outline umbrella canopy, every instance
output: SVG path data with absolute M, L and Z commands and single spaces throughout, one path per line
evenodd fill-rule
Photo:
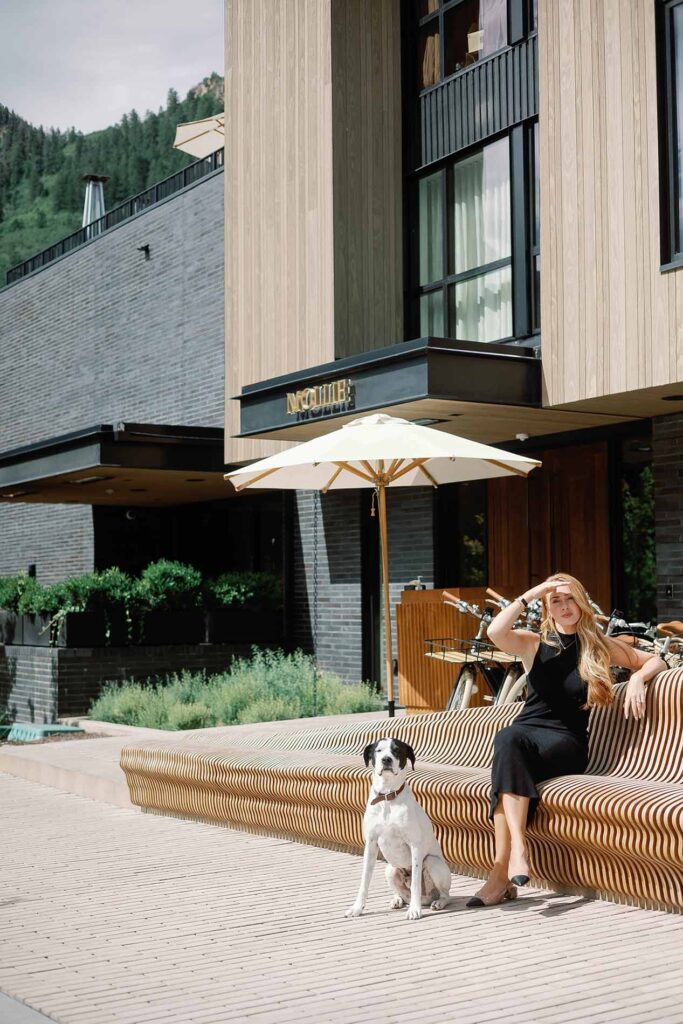
M 378 491 L 383 578 L 388 701 L 390 716 L 394 708 L 385 493 L 387 487 L 429 486 L 513 475 L 525 476 L 542 463 L 536 460 L 383 414 L 374 414 L 357 419 L 334 431 L 227 474 L 237 491 L 248 487 L 327 491 L 370 486 Z
M 196 121 L 181 124 L 177 125 L 174 147 L 190 154 L 200 159 L 210 155 L 225 146 L 224 125 L 225 117 L 223 112 L 212 117 Z

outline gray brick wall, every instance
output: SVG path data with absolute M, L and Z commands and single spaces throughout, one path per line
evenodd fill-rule
M 683 619 L 683 415 L 660 417 L 653 419 L 653 458 L 655 489 L 655 529 L 657 572 L 657 614 L 659 620 Z M 670 585 L 673 589 L 672 595 L 667 597 L 667 589 Z
M 217 173 L 18 283 L 0 291 L 0 452 L 90 425 L 120 420 L 181 425 L 223 426 L 224 346 L 223 173 Z M 86 506 L 0 505 L 0 573 L 14 572 L 35 561 L 41 579 L 49 582 L 93 567 L 92 511 Z M 151 259 L 146 261 L 137 246 L 150 245 Z
M 425 585 L 430 589 L 434 584 L 434 542 L 433 527 L 434 495 L 432 487 L 413 487 L 390 490 L 387 494 L 387 507 L 390 595 L 392 610 L 392 636 L 394 657 L 397 657 L 395 607 L 400 600 L 401 591 L 407 583 L 421 575 Z

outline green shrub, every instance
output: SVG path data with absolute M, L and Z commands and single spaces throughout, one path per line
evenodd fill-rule
M 199 607 L 201 601 L 202 579 L 201 573 L 190 565 L 165 559 L 161 559 L 149 565 L 141 574 L 136 590 L 136 598 L 146 609 L 183 610 Z
M 251 658 L 236 659 L 227 671 L 213 675 L 186 671 L 143 683 L 109 684 L 90 708 L 90 716 L 99 720 L 164 729 L 191 729 L 219 725 L 303 718 L 315 715 L 345 714 L 381 709 L 384 700 L 366 683 L 346 684 L 336 675 L 316 670 L 314 659 L 300 651 L 289 654 L 279 651 L 254 649 Z
M 217 579 L 206 581 L 207 602 L 218 607 L 248 606 L 260 609 L 279 609 L 282 605 L 282 585 L 280 577 L 267 572 L 228 572 L 220 575 Z
M 206 704 L 199 702 L 185 704 L 179 703 L 172 705 L 169 711 L 167 728 L 173 730 L 186 730 L 210 727 L 216 724 L 214 714 Z

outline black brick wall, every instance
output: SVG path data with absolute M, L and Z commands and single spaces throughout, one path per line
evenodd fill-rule
M 321 667 L 338 673 L 349 682 L 362 679 L 362 656 L 363 626 L 361 614 L 361 515 L 366 515 L 358 490 L 333 492 L 320 497 L 320 512 L 318 518 L 318 639 L 316 653 Z M 430 488 L 396 488 L 387 493 L 387 508 L 393 643 L 396 652 L 396 636 L 394 607 L 405 584 L 420 574 L 428 587 L 433 585 L 434 562 L 432 521 L 433 494 Z M 289 638 L 292 644 L 313 651 L 314 538 L 315 530 L 314 506 L 318 496 L 312 492 L 297 492 L 295 503 L 293 556 L 293 607 Z
M 235 645 L 189 645 L 95 649 L 87 648 L 50 648 L 12 645 L 0 646 L 0 710 L 12 721 L 41 723 L 55 721 L 57 717 L 86 715 L 91 701 L 98 695 L 105 681 L 143 680 L 152 676 L 184 670 L 216 672 L 227 668 L 236 655 L 248 655 L 250 647 Z
M 0 291 L 0 452 L 95 424 L 118 420 L 181 425 L 223 426 L 224 344 L 223 175 L 221 171 L 12 286 Z M 92 512 L 88 505 L 0 505 L 0 574 L 9 574 L 36 562 L 40 580 L 51 582 L 93 567 Z M 136 247 L 149 244 L 152 259 L 146 261 Z

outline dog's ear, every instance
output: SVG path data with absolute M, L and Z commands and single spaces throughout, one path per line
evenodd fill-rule
M 364 760 L 366 767 L 370 766 L 370 764 L 374 762 L 374 758 L 375 750 L 378 741 L 374 741 L 373 743 L 367 745 L 364 750 L 363 754 Z
M 405 767 L 406 760 L 410 759 L 413 770 L 414 770 L 416 757 L 412 747 L 408 744 L 401 740 L 394 740 L 395 743 L 398 748 L 399 762 L 401 768 Z

